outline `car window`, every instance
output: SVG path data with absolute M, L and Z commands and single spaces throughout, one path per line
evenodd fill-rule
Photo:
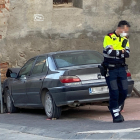
M 46 58 L 46 63 L 44 65 L 43 69 L 43 73 L 47 72 L 48 68 L 48 63 Z
M 79 52 L 75 52 L 61 53 L 53 55 L 53 57 L 58 68 L 69 67 L 74 66 L 85 65 L 94 64 L 98 64 L 102 63 L 103 59 L 103 57 L 100 53 L 93 51 L 83 51 Z
M 35 58 L 31 59 L 21 68 L 21 69 L 19 73 L 19 77 L 21 77 L 23 75 L 29 75 L 30 72 L 35 61 Z
M 32 74 L 39 74 L 44 72 L 46 67 L 46 57 L 45 56 L 42 56 L 38 57 L 38 58 L 33 69 Z

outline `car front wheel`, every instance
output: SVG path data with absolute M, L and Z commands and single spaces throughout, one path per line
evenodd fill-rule
M 48 119 L 49 117 L 49 119 L 56 118 L 56 119 L 60 118 L 61 114 L 61 108 L 56 106 L 56 105 L 52 97 L 49 93 L 48 91 L 45 96 L 45 104 L 44 102 L 45 111 Z
M 8 90 L 5 91 L 6 97 L 6 107 L 7 113 L 16 113 L 18 110 L 14 105 L 9 92 Z

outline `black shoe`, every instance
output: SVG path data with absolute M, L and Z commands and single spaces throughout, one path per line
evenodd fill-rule
M 124 121 L 124 119 L 122 115 L 119 115 L 119 116 L 113 119 L 113 123 L 120 123 Z
M 124 122 L 124 117 L 120 114 L 121 117 Z

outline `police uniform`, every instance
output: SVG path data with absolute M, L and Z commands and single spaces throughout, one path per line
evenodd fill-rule
M 122 115 L 120 113 L 120 109 L 124 102 L 127 96 L 128 90 L 127 78 L 127 74 L 125 68 L 125 58 L 128 58 L 130 52 L 129 41 L 127 37 L 121 37 L 116 34 L 115 31 L 105 36 L 103 46 L 104 46 L 103 53 L 104 57 L 104 61 L 103 63 L 107 68 L 107 73 L 105 77 L 109 90 L 110 99 L 109 104 L 109 108 L 113 118 L 113 121 L 120 122 L 124 120 Z M 122 52 L 125 48 L 125 52 L 123 54 Z M 113 47 L 113 51 L 111 48 L 109 47 Z

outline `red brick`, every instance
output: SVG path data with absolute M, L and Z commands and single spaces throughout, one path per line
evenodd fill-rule
M 0 9 L 5 8 L 5 4 L 0 4 Z

